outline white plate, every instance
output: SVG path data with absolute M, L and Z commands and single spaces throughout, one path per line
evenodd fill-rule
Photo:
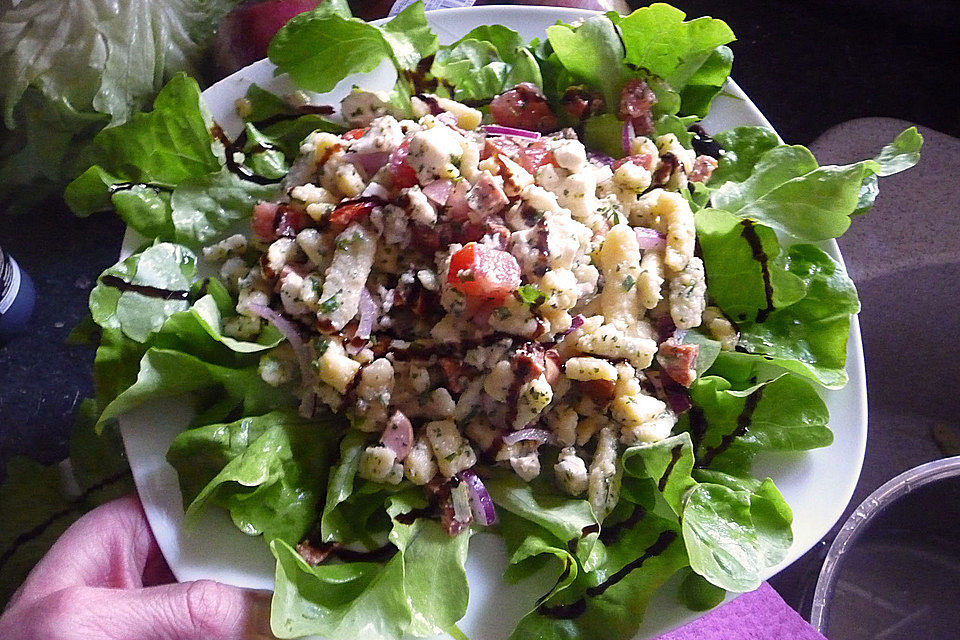
M 274 561 L 262 539 L 246 536 L 236 529 L 225 512 L 211 508 L 195 528 L 182 528 L 183 509 L 177 477 L 164 458 L 171 441 L 189 423 L 190 413 L 181 401 L 164 400 L 121 417 L 120 424 L 133 473 L 148 518 L 162 550 L 176 577 L 182 581 L 206 578 L 246 587 L 273 588 Z M 822 392 L 830 412 L 835 441 L 829 448 L 796 454 L 767 456 L 758 462 L 757 471 L 774 479 L 794 513 L 794 541 L 783 563 L 767 571 L 768 578 L 791 563 L 814 545 L 839 518 L 853 493 L 864 457 L 867 417 L 865 378 L 859 325 L 855 317 L 851 324 L 847 366 L 850 382 L 844 390 Z M 501 578 L 506 559 L 503 544 L 494 535 L 484 534 L 473 537 L 467 566 L 470 589 L 469 610 L 459 626 L 468 637 L 490 640 L 506 639 L 519 617 L 532 608 L 536 598 L 553 584 L 549 570 L 518 585 L 506 585 Z M 500 23 L 516 30 L 527 40 L 544 35 L 545 29 L 559 19 L 567 22 L 590 14 L 579 10 L 533 7 L 487 7 L 429 12 L 429 22 L 442 43 L 450 43 L 475 26 Z M 215 119 L 233 136 L 242 128 L 233 103 L 253 82 L 280 95 L 293 89 L 285 77 L 274 77 L 274 66 L 262 60 L 204 90 L 203 96 Z M 718 131 L 738 125 L 771 125 L 732 80 L 704 123 L 708 131 Z M 650 638 L 701 616 L 677 604 L 674 592 L 669 584 L 654 598 L 637 639 Z M 335 105 L 354 83 L 369 89 L 391 89 L 395 75 L 384 66 L 373 72 L 340 84 L 324 101 Z M 841 259 L 835 241 L 822 245 L 834 258 Z

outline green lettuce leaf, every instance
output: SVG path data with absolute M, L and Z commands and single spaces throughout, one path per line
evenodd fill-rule
M 732 64 L 732 53 L 725 45 L 736 39 L 733 32 L 722 20 L 704 17 L 685 22 L 683 12 L 667 4 L 656 3 L 648 7 L 643 7 L 624 17 L 608 13 L 623 35 L 626 62 L 634 68 L 643 69 L 665 80 L 668 85 L 680 93 L 682 112 L 686 115 L 705 116 L 713 97 L 717 94 L 729 75 Z
M 608 106 L 619 104 L 619 92 L 631 75 L 624 64 L 624 47 L 616 27 L 607 16 L 592 16 L 579 25 L 558 24 L 547 28 L 547 36 L 554 52 L 568 73 L 600 90 Z
M 122 193 L 110 189 L 110 185 L 127 182 L 147 185 L 169 191 L 186 179 L 218 171 L 222 163 L 208 129 L 212 124 L 202 105 L 199 87 L 192 78 L 178 73 L 159 93 L 150 112 L 136 114 L 125 124 L 103 130 L 96 136 L 91 154 L 93 165 L 67 186 L 64 196 L 67 203 L 74 212 L 82 216 L 108 207 L 113 196 Z M 139 224 L 137 220 L 125 220 L 132 226 L 152 238 L 155 227 Z
M 388 541 L 398 550 L 385 564 L 370 562 L 352 562 L 311 567 L 288 545 L 279 540 L 270 546 L 277 559 L 276 589 L 272 609 L 273 633 L 284 639 L 317 634 L 333 640 L 363 638 L 390 640 L 410 635 L 425 636 L 441 633 L 453 626 L 466 612 L 468 590 L 464 565 L 469 539 L 469 532 L 451 538 L 435 520 L 417 518 L 410 524 L 404 524 L 394 518 Z M 388 509 L 393 517 L 424 504 L 421 492 L 413 491 L 390 499 Z
M 384 521 L 383 505 L 386 499 L 396 489 L 356 478 L 361 454 L 370 441 L 369 435 L 354 429 L 349 429 L 340 444 L 340 453 L 337 463 L 331 470 L 320 525 L 320 537 L 322 542 L 348 542 L 361 541 L 370 546 L 374 544 L 373 535 L 389 529 L 389 522 Z
M 119 329 L 128 337 L 138 342 L 145 342 L 149 336 L 160 329 L 168 318 L 175 313 L 189 308 L 187 293 L 196 276 L 197 268 L 194 254 L 182 246 L 168 243 L 158 243 L 104 271 L 90 295 L 89 305 L 94 321 L 104 329 Z M 157 295 L 148 294 L 153 289 Z
M 530 82 L 541 88 L 543 83 L 539 65 L 521 37 L 514 31 L 501 25 L 486 25 L 473 29 L 457 42 L 439 48 L 430 71 L 432 75 L 455 87 L 453 98 L 458 100 L 471 99 L 489 99 L 523 82 Z
M 855 286 L 841 266 L 823 251 L 812 245 L 793 245 L 786 250 L 782 262 L 783 268 L 803 281 L 806 294 L 801 300 L 772 312 L 764 321 L 741 325 L 740 345 L 753 354 L 763 354 L 770 363 L 816 380 L 830 388 L 840 388 L 848 381 L 845 367 L 847 342 L 851 315 L 859 312 L 860 306 Z
M 165 81 L 179 71 L 198 76 L 203 55 L 222 17 L 237 3 L 233 0 L 136 0 L 125 4 L 122 11 L 102 0 L 81 0 L 70 4 L 49 0 L 37 0 L 27 3 L 5 0 L 0 2 L 0 72 L 9 80 L 0 91 L 0 107 L 3 117 L 0 134 L 0 210 L 23 211 L 41 199 L 57 194 L 89 165 L 86 159 L 92 137 L 104 126 L 121 124 L 151 100 Z
M 261 380 L 256 365 L 238 368 L 212 364 L 181 351 L 159 348 L 149 348 L 141 360 L 139 372 L 135 383 L 121 393 L 105 407 L 97 423 L 100 429 L 124 413 L 157 398 L 177 396 L 202 391 L 207 392 L 193 395 L 192 403 L 199 415 L 195 422 L 200 424 L 221 421 L 232 415 L 234 411 L 242 411 L 242 415 L 256 415 L 278 408 L 291 406 L 294 400 L 291 389 L 285 387 L 273 388 Z
M 725 590 L 713 584 L 698 574 L 690 570 L 682 580 L 679 593 L 680 602 L 688 608 L 694 611 L 706 611 L 715 607 L 722 603 L 726 594 Z
M 288 163 L 292 163 L 298 154 L 301 143 L 312 132 L 318 130 L 340 134 L 346 131 L 344 127 L 318 114 L 305 112 L 293 106 L 287 101 L 253 83 L 248 89 L 245 95 L 248 110 L 242 114 L 245 122 L 252 126 L 269 144 L 283 152 Z
M 752 591 L 760 585 L 762 572 L 783 560 L 793 540 L 791 528 L 792 513 L 773 483 L 769 478 L 753 491 L 737 490 L 720 484 L 702 483 L 693 488 L 686 500 L 682 521 L 683 537 L 692 570 L 717 587 L 738 593 Z
M 777 378 L 744 388 L 719 375 L 707 375 L 697 379 L 690 389 L 691 400 L 699 410 L 701 422 L 691 425 L 698 466 L 719 470 L 742 476 L 748 474 L 754 456 L 761 451 L 797 451 L 830 446 L 834 436 L 828 427 L 829 413 L 824 403 L 810 383 L 799 375 L 781 374 Z M 721 358 L 715 370 L 733 377 Z M 755 377 L 755 370 L 751 370 L 751 377 Z
M 727 182 L 742 182 L 749 178 L 762 155 L 781 144 L 776 132 L 769 128 L 757 126 L 741 126 L 714 134 L 714 139 L 724 150 L 719 160 L 719 164 L 710 177 L 709 186 L 716 188 Z
M 737 323 L 741 333 L 740 344 L 749 354 L 738 353 L 729 357 L 758 358 L 815 380 L 831 388 L 843 387 L 848 377 L 845 370 L 846 346 L 851 315 L 860 311 L 856 288 L 841 266 L 821 250 L 811 245 L 792 245 L 783 252 L 773 230 L 721 210 L 705 209 L 698 212 L 695 218 L 707 276 L 708 289 L 714 302 Z
M 168 318 L 159 332 L 151 342 L 151 346 L 160 346 L 188 351 L 213 362 L 224 363 L 243 362 L 243 354 L 256 354 L 276 347 L 285 339 L 273 325 L 264 324 L 255 341 L 238 340 L 223 334 L 223 318 L 236 316 L 232 298 L 220 281 L 210 278 L 202 281 L 198 289 L 206 291 L 186 312 L 178 312 Z M 225 353 L 220 345 L 227 348 L 231 353 Z M 232 354 L 239 354 L 235 359 Z M 198 288 L 195 282 L 194 289 Z
M 630 447 L 623 456 L 625 474 L 652 483 L 669 507 L 682 530 L 683 541 L 692 569 L 716 587 L 737 592 L 744 592 L 757 588 L 762 572 L 784 558 L 792 540 L 790 511 L 770 479 L 744 490 L 722 484 L 695 481 L 692 476 L 695 464 L 700 465 L 703 461 L 694 455 L 695 444 L 689 434 L 685 432 L 653 444 Z
M 415 69 L 420 60 L 436 52 L 439 41 L 426 24 L 422 2 L 416 2 L 380 28 L 357 19 L 316 10 L 297 15 L 278 31 L 268 47 L 268 57 L 282 72 L 286 73 L 303 89 L 320 92 L 327 92 L 348 75 L 372 71 L 385 59 L 389 59 L 400 69 Z M 341 55 L 348 49 L 351 55 Z
M 342 424 L 331 417 L 328 421 L 305 420 L 289 409 L 246 418 L 227 424 L 214 424 L 187 430 L 176 437 L 167 454 L 167 459 L 178 472 L 189 518 L 194 518 L 206 504 L 212 502 L 227 509 L 237 527 L 248 535 L 262 535 L 268 540 L 279 539 L 291 544 L 299 542 L 316 519 L 316 510 L 330 466 L 337 451 L 336 443 L 342 431 Z
M 708 208 L 695 213 L 698 240 L 702 251 L 711 299 L 734 321 L 741 323 L 764 317 L 774 308 L 781 308 L 793 304 L 805 295 L 805 287 L 801 278 L 783 268 L 778 260 L 781 256 L 780 244 L 774 231 L 768 227 L 743 220 L 726 211 Z
M 171 210 L 170 214 L 176 241 L 196 248 L 213 243 L 235 229 L 242 222 L 250 219 L 254 205 L 258 202 L 272 199 L 277 195 L 278 185 L 262 185 L 239 177 L 226 168 L 215 172 L 187 179 L 177 185 L 170 199 Z
M 902 131 L 890 144 L 883 147 L 875 160 L 880 166 L 877 176 L 884 177 L 898 173 L 913 167 L 919 162 L 923 138 L 914 126 Z
M 914 126 L 900 133 L 893 142 L 884 146 L 880 152 L 874 159 L 880 167 L 878 172 L 867 177 L 861 186 L 857 208 L 853 213 L 858 214 L 864 213 L 872 207 L 879 192 L 879 177 L 889 176 L 910 168 L 916 164 L 919 160 L 923 139 Z
M 676 524 L 635 506 L 629 526 L 619 528 L 609 527 L 608 533 L 600 532 L 591 557 L 597 559 L 591 571 L 587 572 L 581 562 L 580 571 L 570 570 L 566 576 L 561 572 L 558 587 L 550 591 L 535 609 L 522 618 L 511 636 L 512 640 L 529 638 L 601 640 L 633 637 L 642 620 L 647 604 L 655 591 L 678 570 L 687 565 L 686 554 Z M 579 547 L 585 540 L 570 540 L 570 546 Z
M 891 175 L 911 167 L 918 160 L 922 138 L 914 127 L 901 133 L 892 144 L 885 146 L 877 158 L 846 165 L 819 166 L 812 154 L 804 147 L 777 144 L 774 132 L 758 127 L 739 127 L 716 138 L 727 151 L 710 183 L 715 190 L 711 197 L 712 206 L 761 223 L 801 241 L 813 242 L 838 237 L 849 227 L 851 215 L 865 212 L 873 203 L 878 191 L 878 176 Z
M 560 540 L 567 540 L 579 537 L 583 529 L 597 524 L 597 519 L 589 503 L 585 500 L 572 498 L 559 493 L 549 485 L 549 481 L 541 477 L 529 483 L 522 480 L 512 472 L 499 468 L 491 469 L 491 475 L 484 479 L 484 483 L 496 506 L 523 518 L 541 527 Z

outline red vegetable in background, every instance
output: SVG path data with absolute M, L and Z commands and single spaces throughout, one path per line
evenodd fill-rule
M 557 120 L 543 95 L 537 87 L 531 83 L 525 82 L 503 93 L 492 100 L 490 104 L 490 110 L 496 123 L 508 127 L 545 132 L 557 129 Z
M 268 44 L 277 31 L 294 16 L 317 7 L 324 0 L 268 0 L 264 2 L 245 3 L 230 12 L 221 23 L 217 33 L 213 54 L 217 69 L 224 76 L 266 57 Z

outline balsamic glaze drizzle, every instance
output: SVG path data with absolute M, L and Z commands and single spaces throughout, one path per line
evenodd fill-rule
M 774 309 L 773 296 L 773 290 L 768 262 L 769 258 L 763 249 L 761 240 L 756 230 L 752 220 L 747 219 L 740 222 L 743 227 L 741 235 L 748 243 L 751 247 L 753 259 L 760 264 L 766 302 L 766 308 L 759 310 L 756 317 L 756 322 L 764 322 L 765 320 Z
M 281 180 L 269 178 L 255 174 L 248 167 L 236 161 L 235 154 L 242 151 L 246 139 L 245 132 L 239 136 L 236 140 L 232 141 L 229 138 L 218 124 L 214 124 L 211 133 L 225 147 L 225 161 L 227 169 L 242 179 L 257 184 L 264 185 L 277 184 Z
M 679 537 L 675 531 L 669 530 L 661 533 L 655 542 L 646 549 L 641 556 L 628 563 L 602 583 L 586 589 L 584 595 L 572 603 L 553 606 L 542 604 L 537 607 L 537 612 L 544 616 L 559 619 L 573 619 L 581 615 L 586 611 L 587 597 L 595 597 L 603 594 L 606 590 L 615 585 L 625 578 L 633 571 L 640 568 L 646 560 L 662 553 Z
M 175 290 L 169 290 L 146 285 L 140 285 L 127 282 L 117 276 L 110 274 L 101 276 L 100 280 L 103 284 L 123 291 L 132 291 L 148 297 L 157 298 L 165 300 L 181 300 L 185 301 L 189 300 L 189 291 Z
M 671 459 L 658 482 L 658 490 L 663 493 L 669 480 L 670 475 L 681 456 L 683 445 L 682 443 L 674 446 L 671 450 Z
M 724 452 L 732 445 L 736 438 L 745 434 L 750 424 L 752 416 L 763 395 L 764 387 L 760 387 L 748 396 L 744 408 L 737 419 L 737 427 L 730 433 L 724 436 L 719 444 L 715 447 L 707 449 L 704 454 L 698 461 L 696 465 L 697 468 L 704 468 L 708 466 L 716 456 Z

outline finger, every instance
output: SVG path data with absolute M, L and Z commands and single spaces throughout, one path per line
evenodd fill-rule
M 161 554 L 137 496 L 131 495 L 103 505 L 84 515 L 64 533 L 30 573 L 11 605 L 21 602 L 29 602 L 69 587 L 90 586 L 122 588 L 142 587 L 145 568 L 151 567 L 151 578 L 162 576 L 162 570 L 157 568 Z
M 236 588 L 210 581 L 194 582 L 128 590 L 93 587 L 76 587 L 58 591 L 27 605 L 10 609 L 0 621 L 0 637 L 24 640 L 275 640 L 269 629 L 270 593 Z

